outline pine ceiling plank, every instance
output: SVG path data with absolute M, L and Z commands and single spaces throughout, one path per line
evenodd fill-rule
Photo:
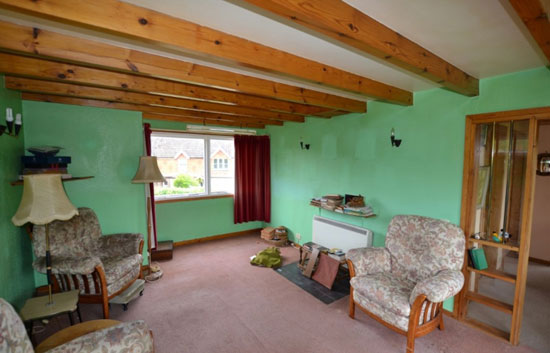
M 301 104 L 282 101 L 200 86 L 154 78 L 109 71 L 66 63 L 62 63 L 38 58 L 21 56 L 0 52 L 0 72 L 7 74 L 68 82 L 126 90 L 186 97 L 213 102 L 229 103 L 235 105 L 307 115 L 313 115 L 327 110 L 323 108 Z
M 537 43 L 548 60 L 550 62 L 550 19 L 548 11 L 541 0 L 509 0 L 512 6 L 531 34 L 534 39 Z
M 395 65 L 409 72 L 423 77 L 456 92 L 469 96 L 475 96 L 479 94 L 479 80 L 473 77 L 426 49 L 408 39 L 341 0 L 244 0 L 247 2 L 267 11 L 283 17 L 295 23 L 313 30 L 315 34 L 326 36 L 346 45 Z
M 162 45 L 166 45 L 200 54 L 207 58 L 222 59 L 229 63 L 257 69 L 360 94 L 377 99 L 411 106 L 413 99 L 411 92 L 329 66 L 257 43 L 145 8 L 115 0 L 96 0 L 92 1 L 80 0 L 42 0 L 38 1 L 0 0 L 0 5 L 16 11 L 20 11 L 34 15 L 95 29 Z
M 102 108 L 125 110 L 154 113 L 193 118 L 204 119 L 223 122 L 222 121 L 236 122 L 246 124 L 252 124 L 257 126 L 269 124 L 270 125 L 282 125 L 282 122 L 278 121 L 244 117 L 238 117 L 211 113 L 197 112 L 193 112 L 170 108 L 122 103 L 107 101 L 60 96 L 36 93 L 22 93 L 22 99 L 54 103 L 87 106 Z
M 194 111 L 200 111 L 221 114 L 245 116 L 266 119 L 285 121 L 304 122 L 304 117 L 299 115 L 285 114 L 264 110 L 221 104 L 149 94 L 124 91 L 59 82 L 39 80 L 20 77 L 5 76 L 5 87 L 9 89 L 25 92 L 51 94 L 81 98 L 104 100 L 116 102 L 135 104 L 153 105 L 171 107 Z
M 177 116 L 159 114 L 147 113 L 142 114 L 143 119 L 156 120 L 168 121 L 183 122 L 201 125 L 214 125 L 231 126 L 245 128 L 259 128 L 263 129 L 266 126 L 258 126 L 255 124 L 244 124 L 236 122 L 222 121 L 217 121 L 213 120 L 192 118 Z
M 6 22 L 0 21 L 0 47 L 11 50 L 60 59 L 77 63 L 85 63 L 116 70 L 160 78 L 179 80 L 189 83 L 225 89 L 238 92 L 256 95 L 294 102 L 341 110 L 348 112 L 366 112 L 366 102 L 347 98 L 263 79 L 231 72 L 135 50 L 104 43 L 70 36 L 37 28 L 26 27 Z

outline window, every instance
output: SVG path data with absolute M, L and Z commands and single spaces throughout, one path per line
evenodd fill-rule
M 221 170 L 222 169 L 228 169 L 229 167 L 229 160 L 226 158 L 214 158 L 213 161 L 213 169 Z
M 155 184 L 155 195 L 157 199 L 179 198 L 225 194 L 233 194 L 235 181 L 234 172 L 234 144 L 233 137 L 200 135 L 180 133 L 154 132 L 151 137 L 152 155 L 157 157 L 159 168 L 164 177 L 171 181 L 166 185 Z

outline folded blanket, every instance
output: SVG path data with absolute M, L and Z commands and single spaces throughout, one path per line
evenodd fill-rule
M 269 247 L 264 250 L 259 252 L 256 256 L 251 259 L 250 264 L 254 265 L 272 268 L 273 267 L 280 267 L 282 262 L 279 248 L 275 247 Z

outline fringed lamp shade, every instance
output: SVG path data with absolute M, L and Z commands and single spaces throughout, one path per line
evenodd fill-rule
M 16 213 L 12 218 L 12 222 L 17 226 L 21 226 L 29 222 L 36 225 L 44 225 L 56 220 L 67 220 L 78 214 L 76 207 L 71 203 L 66 194 L 63 187 L 60 174 L 41 174 L 37 175 L 30 175 L 24 176 L 24 186 L 22 198 L 18 209 Z
M 141 156 L 140 159 L 139 167 L 137 172 L 132 181 L 132 183 L 145 183 L 166 182 L 165 178 L 164 178 L 159 169 L 157 162 L 157 157 L 149 156 Z

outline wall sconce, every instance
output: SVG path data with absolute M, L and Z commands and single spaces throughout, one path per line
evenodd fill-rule
M 303 140 L 302 142 L 302 136 L 300 139 L 300 146 L 303 151 L 305 149 L 308 150 L 310 149 L 310 144 L 304 144 Z
M 546 176 L 550 176 L 550 153 L 546 152 L 547 153 L 542 153 L 538 154 L 537 165 L 537 172 L 536 170 L 537 175 Z
M 6 132 L 8 136 L 16 137 L 18 136 L 22 126 L 22 116 L 19 112 L 14 119 L 13 112 L 11 108 L 6 108 L 6 125 L 0 125 L 0 136 Z
M 402 141 L 402 139 L 396 139 L 395 136 L 395 131 L 393 127 L 391 130 L 390 142 L 391 140 L 391 145 L 395 147 L 399 147 Z

